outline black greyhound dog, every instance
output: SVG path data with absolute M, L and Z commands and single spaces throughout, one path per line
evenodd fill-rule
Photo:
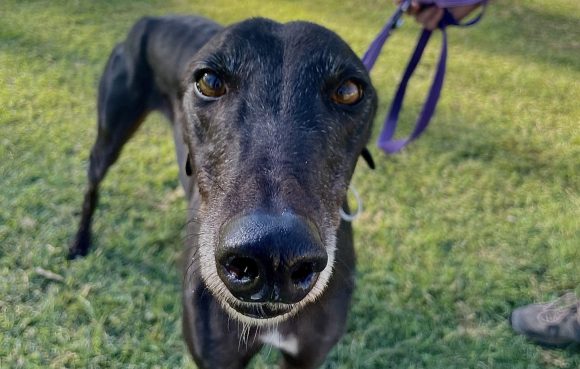
M 78 233 L 69 251 L 69 258 L 85 255 L 90 247 L 90 223 L 97 203 L 98 186 L 128 140 L 151 110 L 161 111 L 172 124 L 181 180 L 188 199 L 191 220 L 188 224 L 187 257 L 183 292 L 185 340 L 195 361 L 200 369 L 243 368 L 264 343 L 282 349 L 282 368 L 317 368 L 342 335 L 354 284 L 354 254 L 351 226 L 339 216 L 359 154 L 371 163 L 365 146 L 369 138 L 377 100 L 366 69 L 347 44 L 331 31 L 307 22 L 278 23 L 264 19 L 251 19 L 225 28 L 211 21 L 197 17 L 142 18 L 131 30 L 126 40 L 113 49 L 100 83 L 98 97 L 98 135 L 90 156 L 88 184 Z

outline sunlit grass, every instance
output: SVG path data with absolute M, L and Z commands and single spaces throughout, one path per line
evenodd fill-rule
M 493 2 L 483 23 L 471 29 L 450 30 L 450 60 L 444 93 L 432 125 L 422 139 L 397 156 L 387 157 L 371 147 L 379 168 L 374 173 L 361 164 L 353 181 L 364 199 L 365 213 L 355 224 L 358 259 L 358 284 L 346 335 L 327 360 L 325 368 L 580 368 L 578 348 L 552 352 L 533 345 L 510 332 L 506 319 L 513 307 L 554 297 L 566 290 L 580 291 L 580 230 L 580 125 L 580 10 L 576 0 L 519 0 L 511 2 Z M 178 266 L 183 242 L 186 204 L 179 194 L 170 129 L 159 115 L 152 115 L 105 180 L 94 226 L 96 248 L 87 258 L 71 263 L 65 261 L 66 247 L 75 229 L 84 185 L 87 157 L 94 138 L 96 84 L 112 46 L 123 38 L 134 21 L 144 14 L 197 13 L 227 24 L 252 16 L 265 16 L 282 21 L 304 19 L 321 23 L 343 36 L 360 56 L 393 9 L 391 1 L 223 1 L 4 1 L 0 3 L 0 270 L 0 368 L 194 368 L 181 339 L 181 276 Z M 388 43 L 372 75 L 381 100 L 376 133 L 420 29 L 410 20 Z M 437 39 L 412 83 L 402 117 L 402 132 L 409 132 L 423 100 L 437 56 Z M 253 363 L 253 368 L 272 368 L 278 356 L 265 350 Z M 48 278 L 39 268 L 56 273 L 62 280 Z

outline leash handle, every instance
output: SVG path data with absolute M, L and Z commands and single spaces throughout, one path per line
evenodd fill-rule
M 447 52 L 447 38 L 446 27 L 450 25 L 466 27 L 476 24 L 483 16 L 488 0 L 483 0 L 483 6 L 481 12 L 473 19 L 463 24 L 458 22 L 445 7 L 444 14 L 438 26 L 441 31 L 443 37 L 439 60 L 435 75 L 430 89 L 420 114 L 415 124 L 415 128 L 409 137 L 402 139 L 394 139 L 399 117 L 408 83 L 418 64 L 424 52 L 426 46 L 433 32 L 424 29 L 419 38 L 416 47 L 406 68 L 384 123 L 383 129 L 377 142 L 378 147 L 387 153 L 392 154 L 399 151 L 422 134 L 427 127 L 434 113 L 443 85 L 446 70 Z M 370 71 L 374 65 L 384 44 L 388 38 L 391 30 L 395 28 L 398 21 L 404 11 L 403 6 L 409 7 L 411 1 L 404 1 L 398 8 L 382 30 L 372 43 L 362 59 L 364 65 Z

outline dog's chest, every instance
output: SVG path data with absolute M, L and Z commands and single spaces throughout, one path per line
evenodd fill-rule
M 287 353 L 295 356 L 298 352 L 299 345 L 297 337 L 293 334 L 282 335 L 276 330 L 272 330 L 263 334 L 260 338 L 262 343 L 270 345 L 275 347 Z

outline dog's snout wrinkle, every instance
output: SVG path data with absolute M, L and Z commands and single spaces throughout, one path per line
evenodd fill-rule
M 328 257 L 316 228 L 307 220 L 293 214 L 276 215 L 260 213 L 255 213 L 234 219 L 222 228 L 220 240 L 216 252 L 216 262 L 219 277 L 235 298 L 244 302 L 260 302 L 293 304 L 303 299 L 310 291 L 318 278 L 318 274 L 326 267 Z

